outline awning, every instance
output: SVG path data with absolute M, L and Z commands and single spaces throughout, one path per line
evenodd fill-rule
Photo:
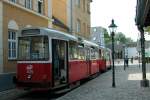
M 145 27 L 150 26 L 150 0 L 137 0 L 136 13 L 136 18 L 135 19 L 137 26 L 141 26 Z

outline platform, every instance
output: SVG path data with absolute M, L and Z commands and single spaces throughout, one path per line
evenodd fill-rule
M 136 64 L 132 64 L 125 70 L 123 69 L 123 65 L 117 66 L 116 67 L 116 88 L 112 88 L 112 72 L 110 71 L 107 72 L 92 80 L 88 82 L 76 89 L 57 99 L 58 100 L 149 100 L 150 96 L 150 87 L 145 88 L 141 87 L 140 82 L 140 81 L 142 78 L 141 70 L 142 71 L 141 66 L 140 68 L 137 62 Z M 147 64 L 147 79 L 150 80 L 150 64 Z

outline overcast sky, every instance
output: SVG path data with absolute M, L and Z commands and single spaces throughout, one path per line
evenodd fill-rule
M 117 30 L 117 32 L 122 32 L 127 36 L 125 37 L 130 37 L 135 41 L 137 40 L 139 32 L 135 24 L 136 5 L 136 1 L 138 0 L 93 0 L 93 2 L 91 4 L 91 26 L 93 27 L 97 26 L 101 26 L 107 28 L 111 23 L 111 19 L 113 18 L 118 27 Z

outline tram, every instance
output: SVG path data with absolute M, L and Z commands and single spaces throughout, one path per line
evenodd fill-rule
M 51 29 L 47 28 L 26 28 L 20 31 L 20 35 L 18 38 L 18 54 L 17 69 L 16 76 L 14 79 L 14 81 L 17 87 L 20 88 L 33 90 L 40 89 L 48 90 L 52 90 L 58 87 L 67 86 L 88 78 L 105 70 L 106 70 L 106 66 L 105 61 L 103 58 L 104 52 L 105 49 L 100 48 L 98 45 L 82 38 L 75 36 L 66 33 Z

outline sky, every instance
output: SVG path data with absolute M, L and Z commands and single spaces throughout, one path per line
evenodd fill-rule
M 114 19 L 117 26 L 118 26 L 117 31 L 117 32 L 121 32 L 125 34 L 126 37 L 128 37 L 132 38 L 135 42 L 138 38 L 139 40 L 139 32 L 135 24 L 136 5 L 136 1 L 138 0 L 93 0 L 93 2 L 91 4 L 91 26 L 93 27 L 97 26 L 101 26 L 108 29 L 109 32 L 108 26 L 111 24 L 111 20 Z

